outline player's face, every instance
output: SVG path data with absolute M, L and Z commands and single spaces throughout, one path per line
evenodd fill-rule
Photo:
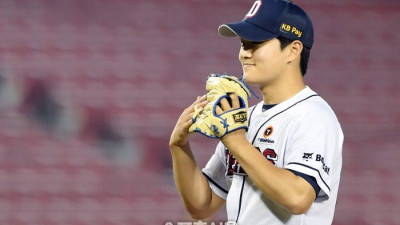
M 242 45 L 239 54 L 239 59 L 242 65 L 243 75 L 247 83 L 259 86 L 263 86 L 271 84 L 275 81 L 277 81 L 285 63 L 284 53 L 280 47 L 280 41 L 276 38 L 263 42 L 252 42 L 241 39 Z

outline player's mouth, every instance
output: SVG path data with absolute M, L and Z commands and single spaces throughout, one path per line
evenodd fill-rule
M 242 65 L 243 69 L 251 67 L 255 65 L 256 64 L 247 63 L 245 63 Z

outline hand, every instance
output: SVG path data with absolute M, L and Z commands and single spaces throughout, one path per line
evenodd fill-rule
M 244 82 L 233 76 L 217 74 L 211 74 L 207 80 L 206 85 L 208 104 L 206 104 L 201 113 L 195 113 L 193 117 L 194 124 L 189 127 L 189 133 L 193 133 L 195 132 L 200 133 L 210 138 L 221 138 L 226 134 L 239 129 L 243 128 L 247 131 L 248 123 L 247 119 L 248 103 L 248 99 L 250 96 L 249 90 Z
M 219 105 L 216 107 L 216 111 L 217 115 L 223 114 L 225 112 L 235 109 L 240 108 L 240 102 L 238 96 L 233 93 L 229 95 L 229 99 L 225 98 L 221 100 Z M 240 138 L 245 136 L 245 129 L 238 129 L 238 130 L 230 132 L 220 139 L 224 143 L 230 142 L 230 140 L 237 140 Z
M 172 146 L 178 146 L 183 147 L 188 144 L 188 139 L 189 135 L 188 131 L 189 127 L 193 124 L 192 117 L 195 112 L 195 107 L 197 107 L 197 109 L 201 111 L 208 102 L 205 95 L 203 96 L 198 96 L 196 101 L 195 101 L 187 108 L 186 108 L 180 116 L 171 135 L 169 145 Z
M 217 115 L 223 114 L 225 112 L 235 109 L 240 108 L 240 104 L 238 96 L 235 94 L 233 93 L 229 95 L 229 99 L 227 98 L 225 98 L 221 99 L 220 104 L 216 107 L 216 111 Z

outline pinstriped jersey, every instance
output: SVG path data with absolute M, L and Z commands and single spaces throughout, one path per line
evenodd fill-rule
M 338 191 L 342 164 L 342 157 L 343 133 L 337 118 L 329 105 L 318 95 L 307 86 L 295 96 L 279 104 L 268 110 L 263 111 L 263 101 L 249 109 L 249 128 L 246 134 L 247 139 L 269 162 L 278 167 L 293 170 L 315 178 L 320 189 L 316 199 L 306 213 L 301 215 L 293 215 L 264 196 L 247 175 L 245 171 L 221 142 L 217 145 L 216 150 L 203 170 L 211 188 L 215 193 L 226 200 L 228 221 L 233 224 L 248 225 L 327 225 L 332 223 Z

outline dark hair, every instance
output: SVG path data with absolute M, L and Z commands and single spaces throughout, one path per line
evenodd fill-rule
M 306 74 L 307 70 L 310 53 L 310 49 L 304 46 L 303 45 L 303 49 L 301 53 L 300 64 L 300 69 L 303 76 Z M 282 50 L 291 43 L 294 41 L 280 36 L 276 38 L 280 41 L 281 45 L 282 46 L 280 46 Z

